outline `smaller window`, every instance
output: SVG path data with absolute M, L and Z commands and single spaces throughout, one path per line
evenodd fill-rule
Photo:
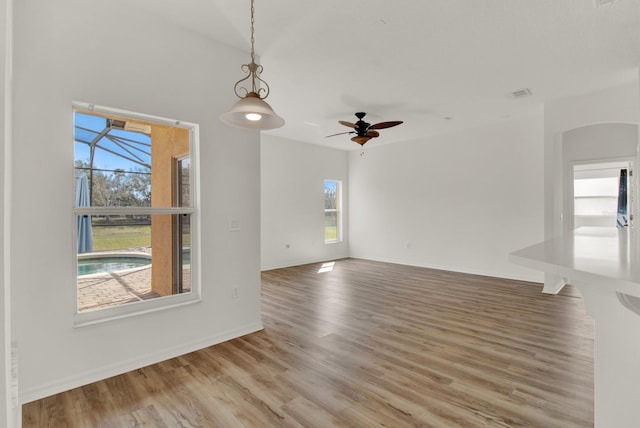
M 342 213 L 341 190 L 341 182 L 334 180 L 324 180 L 324 227 L 325 243 L 333 243 L 342 241 Z

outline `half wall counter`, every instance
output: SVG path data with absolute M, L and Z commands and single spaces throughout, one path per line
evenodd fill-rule
M 573 285 L 582 293 L 588 314 L 595 320 L 595 337 L 594 418 L 596 427 L 604 428 L 639 427 L 640 423 L 640 255 L 638 249 L 638 234 L 635 229 L 608 227 L 582 227 L 567 236 L 549 240 L 514 252 L 509 255 L 512 262 L 527 267 L 563 277 L 565 282 Z

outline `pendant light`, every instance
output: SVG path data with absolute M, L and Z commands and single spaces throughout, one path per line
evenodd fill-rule
M 240 66 L 242 71 L 248 73 L 245 77 L 239 80 L 234 86 L 234 92 L 240 99 L 229 111 L 221 115 L 220 118 L 225 124 L 235 127 L 265 130 L 278 128 L 284 126 L 284 119 L 277 115 L 268 103 L 264 99 L 269 95 L 269 85 L 259 76 L 263 70 L 262 66 L 255 63 L 254 39 L 254 0 L 251 0 L 251 63 Z M 251 83 L 250 90 L 241 85 Z

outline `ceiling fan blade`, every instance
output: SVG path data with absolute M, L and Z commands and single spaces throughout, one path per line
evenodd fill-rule
M 383 129 L 393 127 L 403 123 L 403 121 L 389 121 L 385 122 L 382 122 L 371 125 L 368 129 Z
M 354 131 L 346 131 L 348 132 L 344 132 L 328 135 L 323 138 L 327 138 L 340 135 L 349 134 L 353 134 L 356 132 Z
M 356 137 L 352 137 L 351 140 L 361 145 L 362 146 L 371 139 L 371 137 L 365 136 L 354 136 Z
M 365 135 L 368 137 L 372 138 L 379 137 L 379 132 L 375 130 L 368 130 Z
M 356 129 L 356 124 L 346 121 L 339 120 L 338 122 L 343 125 L 349 127 Z

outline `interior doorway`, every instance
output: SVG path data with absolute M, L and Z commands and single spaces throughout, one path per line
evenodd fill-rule
M 634 183 L 633 170 L 634 163 L 632 159 L 582 162 L 573 164 L 572 175 L 572 196 L 573 200 L 571 205 L 572 213 L 570 217 L 571 229 L 585 226 L 598 227 L 628 227 L 633 219 L 634 195 L 635 187 Z

